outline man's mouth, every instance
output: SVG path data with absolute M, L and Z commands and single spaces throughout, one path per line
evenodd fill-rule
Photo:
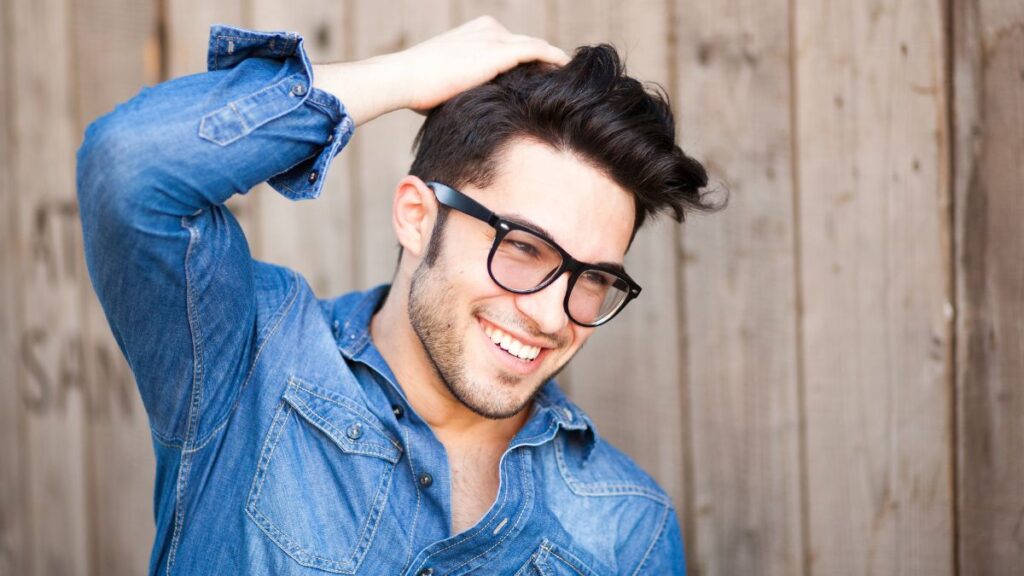
M 484 328 L 485 332 L 495 345 L 499 347 L 511 355 L 525 361 L 532 361 L 538 356 L 541 350 L 541 347 L 527 345 L 514 338 L 510 335 L 497 328 L 485 325 Z

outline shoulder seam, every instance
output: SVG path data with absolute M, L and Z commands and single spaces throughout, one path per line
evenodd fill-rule
M 555 441 L 554 445 L 557 465 L 564 482 L 575 495 L 582 496 L 604 497 L 619 496 L 634 496 L 646 498 L 665 506 L 670 506 L 670 501 L 667 495 L 660 491 L 638 484 L 627 482 L 580 482 L 571 476 L 563 454 L 560 442 Z
M 640 573 L 640 571 L 646 563 L 661 537 L 665 533 L 665 529 L 668 523 L 669 515 L 673 510 L 671 506 L 666 506 L 662 515 L 662 518 L 658 530 L 655 531 L 655 535 L 644 554 L 641 560 L 635 569 L 630 573 L 635 576 Z
M 202 439 L 194 441 L 187 451 L 192 452 L 198 452 L 207 445 L 225 426 L 228 420 L 240 403 L 242 395 L 251 380 L 258 362 L 267 344 L 280 327 L 297 298 L 298 292 L 298 284 L 295 271 L 286 269 L 290 277 L 290 289 L 282 303 L 274 313 L 271 321 L 261 334 L 257 335 L 258 346 L 254 354 L 245 377 L 241 384 L 231 407 Z

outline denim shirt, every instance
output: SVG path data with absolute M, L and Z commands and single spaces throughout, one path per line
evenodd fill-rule
M 451 478 L 445 449 L 410 403 L 370 337 L 369 322 L 386 296 L 388 286 L 321 301 L 297 272 L 254 260 L 240 226 L 223 203 L 264 181 L 291 200 L 317 197 L 332 159 L 352 137 L 354 124 L 336 97 L 312 87 L 312 70 L 299 35 L 215 27 L 211 31 L 208 72 L 173 80 L 145 90 L 88 127 L 78 158 L 78 191 L 89 273 L 117 341 L 131 367 L 148 414 L 157 466 L 154 502 L 156 536 L 148 572 L 167 575 L 482 574 L 684 574 L 682 540 L 674 509 L 665 492 L 626 456 L 598 437 L 591 420 L 549 380 L 536 396 L 529 418 L 500 458 L 500 485 L 495 502 L 477 524 L 460 534 L 451 533 Z

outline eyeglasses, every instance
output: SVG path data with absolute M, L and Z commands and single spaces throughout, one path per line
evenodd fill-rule
M 482 221 L 494 228 L 496 233 L 487 261 L 489 275 L 496 284 L 507 291 L 519 294 L 535 293 L 550 285 L 566 271 L 571 272 L 563 304 L 567 315 L 574 323 L 587 327 L 593 327 L 606 323 L 623 309 L 628 302 L 639 295 L 641 287 L 616 265 L 591 264 L 578 261 L 545 235 L 524 225 L 501 218 L 465 194 L 438 182 L 428 182 L 439 203 Z

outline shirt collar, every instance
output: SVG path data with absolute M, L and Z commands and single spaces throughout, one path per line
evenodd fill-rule
M 392 372 L 373 343 L 370 334 L 370 323 L 374 314 L 382 304 L 390 289 L 390 285 L 384 284 L 363 292 L 354 292 L 324 303 L 332 323 L 332 331 L 341 354 L 348 360 L 361 362 L 392 380 Z M 596 429 L 588 415 L 566 397 L 552 378 L 544 384 L 536 395 L 530 418 L 513 441 L 513 445 L 542 444 L 553 438 L 559 429 L 571 432 L 584 443 L 584 459 L 590 455 L 598 441 Z M 404 392 L 396 385 L 396 392 L 404 398 Z

